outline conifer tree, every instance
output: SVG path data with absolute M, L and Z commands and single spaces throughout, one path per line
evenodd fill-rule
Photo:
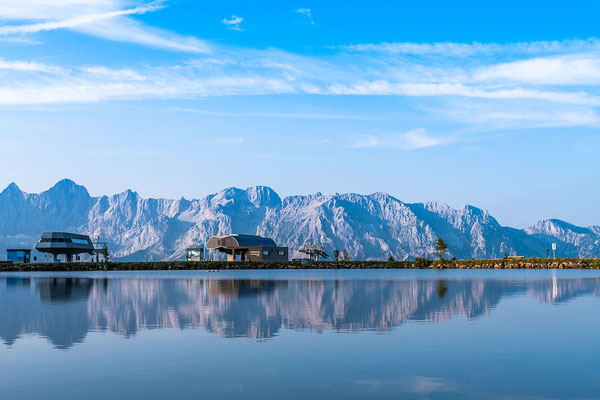
M 435 246 L 436 253 L 440 261 L 442 260 L 444 255 L 447 251 L 448 246 L 445 242 L 442 237 L 438 237 Z

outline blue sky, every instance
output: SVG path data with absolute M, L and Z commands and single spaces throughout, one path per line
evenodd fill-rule
M 227 1 L 213 2 L 181 0 L 147 2 L 115 0 L 3 0 L 0 9 L 0 187 L 13 181 L 26 191 L 38 193 L 66 176 L 86 186 L 94 196 L 132 188 L 144 196 L 197 198 L 230 186 L 270 185 L 282 195 L 294 194 L 385 191 L 406 202 L 441 201 L 457 208 L 469 203 L 487 209 L 503 224 L 524 227 L 544 218 L 561 218 L 580 225 L 600 225 L 598 173 L 599 169 L 600 45 L 597 29 L 600 5 L 589 1 L 504 1 L 500 2 L 446 1 Z

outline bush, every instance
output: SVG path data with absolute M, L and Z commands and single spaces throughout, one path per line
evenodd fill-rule
M 430 266 L 431 265 L 431 261 L 421 257 L 417 257 L 415 260 L 414 265 L 416 268 L 426 268 Z

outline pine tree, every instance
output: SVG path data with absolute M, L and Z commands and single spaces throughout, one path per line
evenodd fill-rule
M 440 261 L 442 260 L 444 255 L 447 251 L 448 246 L 445 242 L 442 237 L 438 237 L 435 246 L 436 253 Z

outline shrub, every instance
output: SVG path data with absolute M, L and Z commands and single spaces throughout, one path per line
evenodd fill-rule
M 414 265 L 416 268 L 426 268 L 430 266 L 431 265 L 431 261 L 421 257 L 417 257 L 415 260 Z

